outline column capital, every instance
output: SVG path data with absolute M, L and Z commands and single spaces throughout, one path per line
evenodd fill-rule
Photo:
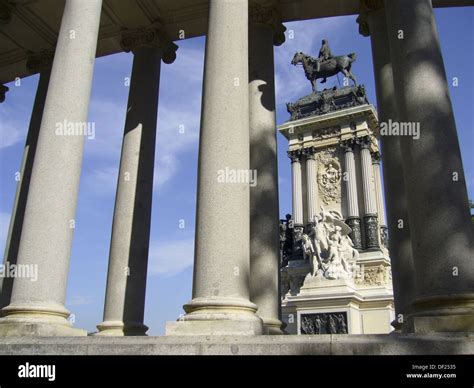
M 309 159 L 315 159 L 316 149 L 315 147 L 307 147 L 302 150 L 302 154 L 306 157 L 307 161 Z
M 252 1 L 249 5 L 249 25 L 254 25 L 263 24 L 268 26 L 272 29 L 274 34 L 273 38 L 273 42 L 275 46 L 281 46 L 285 41 L 285 35 L 286 27 L 282 23 L 280 13 L 277 7 L 269 5 L 263 5 Z
M 0 85 L 0 103 L 3 103 L 5 100 L 5 96 L 9 89 L 8 87 L 4 85 Z
M 353 150 L 355 143 L 355 139 L 353 138 L 349 138 L 351 139 L 348 139 L 341 141 L 339 145 L 343 149 L 344 153 L 349 152 L 353 152 Z
M 121 47 L 125 52 L 129 52 L 143 46 L 159 48 L 162 52 L 162 59 L 164 63 L 169 64 L 173 63 L 176 58 L 176 53 L 178 46 L 172 41 L 164 30 L 161 24 L 157 23 L 152 24 L 152 25 L 131 30 L 127 29 L 122 30 L 120 43 Z
M 381 157 L 380 152 L 378 151 L 374 151 L 376 152 L 371 152 L 372 162 L 372 164 L 376 164 L 380 165 Z
M 27 57 L 26 67 L 31 74 L 39 73 L 40 72 L 51 69 L 54 57 L 54 50 L 43 50 L 38 52 L 30 52 L 32 51 L 27 52 L 28 58 Z
M 360 13 L 356 21 L 359 25 L 359 33 L 365 37 L 370 36 L 370 28 L 368 20 L 369 13 L 379 10 L 383 8 L 383 0 L 360 0 Z
M 370 149 L 371 141 L 370 137 L 368 136 L 364 136 L 356 139 L 356 143 L 360 146 L 361 149 Z
M 296 162 L 300 162 L 301 160 L 302 153 L 301 149 L 299 149 L 295 150 L 287 151 L 287 154 L 289 158 L 290 158 L 292 163 Z

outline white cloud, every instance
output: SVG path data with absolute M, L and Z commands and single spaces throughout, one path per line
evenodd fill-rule
M 0 111 L 0 149 L 6 148 L 14 145 L 24 139 L 24 131 L 20 130 L 21 124 L 19 120 L 14 118 L 19 116 L 18 114 L 14 115 L 14 111 L 10 108 L 3 108 L 3 105 Z
M 161 275 L 172 276 L 185 270 L 193 265 L 194 255 L 194 238 L 185 238 L 183 239 L 160 241 L 152 242 L 150 247 L 149 256 L 149 271 L 151 275 Z
M 22 140 L 23 137 L 21 132 L 12 125 L 9 125 L 10 123 L 4 121 L 1 128 L 0 135 L 0 149 L 6 148 L 16 144 L 17 143 Z M 0 118 L 0 121 L 5 120 L 2 118 Z

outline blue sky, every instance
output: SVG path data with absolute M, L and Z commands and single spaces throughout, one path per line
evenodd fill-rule
M 153 210 L 145 319 L 151 335 L 164 334 L 165 321 L 174 320 L 183 312 L 181 306 L 191 298 L 197 164 L 201 95 L 205 37 L 200 37 L 178 42 L 179 48 L 176 61 L 170 65 L 162 64 L 157 133 Z M 95 122 L 96 132 L 95 140 L 86 140 L 66 305 L 75 315 L 75 326 L 95 332 L 95 325 L 102 321 L 113 209 L 128 91 L 125 80 L 131 74 L 132 54 L 121 53 L 96 60 L 89 120 Z M 353 72 L 361 83 L 365 84 L 370 102 L 376 106 L 370 40 L 359 35 L 354 16 L 288 23 L 286 44 L 275 48 L 275 63 L 277 106 L 277 123 L 288 120 L 285 104 L 309 93 L 311 88 L 301 69 L 290 65 L 293 54 L 298 50 L 317 57 L 322 38 L 327 38 L 334 54 L 358 53 L 357 60 L 353 66 Z M 474 156 L 468 147 L 474 144 L 473 126 L 474 84 L 472 65 L 474 58 L 474 8 L 452 8 L 435 10 L 448 79 L 458 78 L 460 86 L 450 88 L 470 198 L 474 198 Z M 32 76 L 21 80 L 21 85 L 8 84 L 10 91 L 0 109 L 0 247 L 3 252 L 16 187 L 15 174 L 19 169 L 37 83 L 39 76 Z M 286 156 L 287 141 L 278 134 L 280 205 L 280 215 L 291 212 L 290 162 Z M 328 80 L 327 87 L 338 85 L 335 78 Z

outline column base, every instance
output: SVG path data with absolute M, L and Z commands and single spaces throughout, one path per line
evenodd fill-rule
M 441 296 L 420 299 L 416 300 L 413 304 L 415 312 L 409 315 L 402 327 L 402 332 L 409 333 L 423 333 L 448 332 L 474 332 L 474 295 L 463 295 Z
M 262 317 L 261 318 L 263 322 L 263 334 L 268 335 L 281 335 L 285 334 L 283 330 L 282 331 L 283 324 L 280 320 L 272 318 L 268 318 Z
M 94 336 L 147 336 L 146 332 L 149 328 L 141 322 L 132 322 L 125 323 L 121 321 L 105 321 L 100 324 L 96 326 L 100 332 L 94 333 Z
M 1 310 L 3 316 L 0 320 L 0 337 L 18 336 L 37 337 L 54 337 L 87 336 L 87 330 L 74 328 L 68 318 L 70 314 L 63 306 L 42 306 L 10 305 Z
M 207 298 L 195 298 L 188 304 L 184 306 L 186 315 L 175 322 L 167 322 L 166 327 L 166 335 L 209 335 L 213 336 L 226 335 L 242 335 L 246 336 L 259 335 L 263 334 L 263 322 L 255 313 L 258 307 L 249 301 L 241 298 L 236 298 L 211 297 Z

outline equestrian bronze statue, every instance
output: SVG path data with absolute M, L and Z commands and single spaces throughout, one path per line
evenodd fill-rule
M 357 81 L 351 70 L 352 63 L 356 60 L 356 54 L 352 53 L 347 55 L 337 56 L 332 56 L 327 40 L 324 40 L 318 58 L 312 57 L 301 52 L 296 52 L 291 62 L 292 65 L 302 64 L 306 77 L 311 82 L 313 93 L 317 93 L 317 80 L 322 79 L 321 83 L 325 83 L 327 78 L 341 73 L 349 79 L 351 79 L 357 87 Z

